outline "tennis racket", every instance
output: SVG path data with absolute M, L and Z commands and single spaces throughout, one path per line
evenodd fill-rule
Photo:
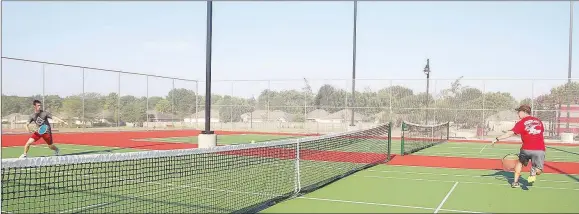
M 45 125 L 38 126 L 35 124 L 33 124 L 33 126 L 34 128 L 29 129 L 33 132 L 32 133 L 36 132 L 41 135 L 45 134 L 48 130 L 48 125 L 44 124 Z
M 519 158 L 518 154 L 514 154 L 512 153 L 506 155 L 502 158 L 502 162 L 503 170 L 506 171 L 513 171 L 516 165 L 519 160 Z

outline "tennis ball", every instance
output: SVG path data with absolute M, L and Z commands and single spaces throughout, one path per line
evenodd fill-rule
M 252 145 L 254 142 L 255 144 L 255 140 L 251 140 Z

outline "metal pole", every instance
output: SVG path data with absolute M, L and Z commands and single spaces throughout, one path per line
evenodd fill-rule
M 120 96 L 121 84 L 121 73 L 118 73 L 118 89 L 117 110 L 117 114 L 116 112 L 117 120 L 117 130 L 120 131 L 120 102 L 121 94 Z
M 567 110 L 567 117 L 566 128 L 567 132 L 571 132 L 570 129 L 570 107 L 572 96 L 569 92 L 571 84 L 571 80 L 572 60 L 572 43 L 573 23 L 573 10 L 574 10 L 573 6 L 574 2 L 570 0 L 570 15 L 569 36 L 569 45 L 568 50 L 569 48 L 568 61 L 568 76 L 567 91 L 568 95 Z
M 176 95 L 175 84 L 175 79 L 173 79 L 172 82 L 172 94 L 171 99 L 172 97 L 171 104 L 171 116 L 172 128 L 174 129 L 176 128 L 175 125 L 174 117 L 175 113 L 175 101 L 174 99 Z
M 356 69 L 356 51 L 357 47 L 356 45 L 357 37 L 356 39 L 357 27 L 357 1 L 354 1 L 354 14 L 353 35 L 353 40 L 352 61 L 352 88 L 351 115 L 351 119 L 350 126 L 355 126 L 354 120 L 355 120 L 354 112 L 354 108 L 356 101 L 355 89 Z
M 430 74 L 429 59 L 427 59 L 427 64 L 425 68 L 426 78 L 427 76 L 426 93 L 426 101 L 425 106 L 426 104 L 425 115 L 425 124 L 428 124 L 428 116 L 429 98 L 429 82 Z
M 146 115 L 146 122 L 147 126 L 146 129 L 149 130 L 149 113 L 148 115 L 149 107 L 149 76 L 146 76 L 146 113 L 145 111 Z
M 44 112 L 45 108 L 45 104 L 46 106 L 45 101 L 45 64 L 42 64 L 42 108 Z
M 212 58 L 211 60 L 212 52 L 212 1 L 207 1 L 207 10 L 206 41 L 206 79 L 205 112 L 205 128 L 202 134 L 213 134 L 213 131 L 210 130 L 210 124 L 211 102 L 211 64 Z
M 199 83 L 200 82 L 196 81 L 196 85 L 195 100 L 195 128 L 197 129 L 199 124 L 198 123 L 198 116 L 199 118 L 198 111 L 198 104 L 199 88 Z
M 82 131 L 84 132 L 86 127 L 85 112 L 85 70 L 86 69 L 82 68 L 82 117 L 81 115 L 83 127 Z

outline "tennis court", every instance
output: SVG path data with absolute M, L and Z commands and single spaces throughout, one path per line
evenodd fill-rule
M 446 213 L 473 212 L 545 212 L 566 213 L 579 211 L 579 205 L 574 203 L 579 196 L 579 146 L 549 145 L 545 174 L 541 175 L 532 187 L 525 182 L 526 172 L 521 180 L 522 188 L 514 189 L 508 185 L 513 173 L 502 171 L 500 160 L 505 154 L 518 151 L 519 146 L 514 144 L 498 144 L 493 148 L 479 142 L 444 142 L 406 156 L 399 156 L 402 145 L 400 140 L 389 140 L 387 129 L 374 130 L 317 137 L 310 137 L 267 134 L 250 134 L 220 135 L 218 141 L 221 146 L 213 150 L 180 150 L 168 149 L 165 144 L 190 146 L 196 144 L 196 137 L 167 135 L 162 137 L 140 136 L 131 140 L 138 145 L 153 142 L 161 149 L 157 151 L 151 145 L 145 149 L 119 147 L 67 144 L 58 144 L 64 156 L 58 160 L 62 165 L 51 163 L 45 166 L 33 167 L 41 161 L 20 161 L 8 170 L 3 169 L 3 211 L 17 212 L 106 212 L 110 213 L 125 212 L 137 213 L 154 212 L 231 212 L 258 211 L 266 213 L 309 212 L 442 212 Z M 18 157 L 22 151 L 22 146 L 2 148 L 3 157 Z M 31 148 L 31 155 L 48 156 L 53 154 L 48 148 Z M 73 156 L 84 150 L 90 155 Z M 395 156 L 385 165 L 389 153 Z M 44 161 L 55 160 L 45 156 Z M 516 207 L 511 204 L 522 204 Z

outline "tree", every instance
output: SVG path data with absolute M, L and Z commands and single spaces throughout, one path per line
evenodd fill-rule
M 171 105 L 170 101 L 169 101 L 165 99 L 161 99 L 155 106 L 155 110 L 158 112 L 163 113 L 167 113 L 171 112 Z

